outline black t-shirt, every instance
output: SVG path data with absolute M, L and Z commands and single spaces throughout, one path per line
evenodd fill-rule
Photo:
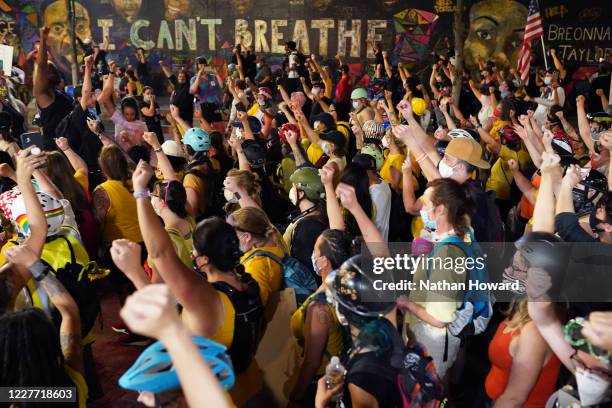
M 313 269 L 311 258 L 314 248 L 315 243 L 320 234 L 327 228 L 327 224 L 323 221 L 319 215 L 308 215 L 298 221 L 291 238 L 290 255 L 295 258 L 308 268 L 315 277 L 316 275 Z
M 68 96 L 64 93 L 53 89 L 54 101 L 47 107 L 43 109 L 39 107 L 40 111 L 40 121 L 43 131 L 45 146 L 45 150 L 56 150 L 56 147 L 54 139 L 57 137 L 56 133 L 56 129 L 60 121 L 68 115 L 73 108 L 73 99 Z
M 179 83 L 176 75 L 172 75 L 168 78 L 174 89 L 170 99 L 170 103 L 178 107 L 181 118 L 189 123 L 193 121 L 194 98 L 189 91 L 190 85 L 188 77 L 184 84 Z
M 146 123 L 148 131 L 153 132 L 157 135 L 162 144 L 164 139 L 163 130 L 161 124 L 161 116 L 159 113 L 160 106 L 154 101 L 155 113 L 153 116 L 147 116 L 142 113 L 142 108 L 149 108 L 150 104 L 140 100 L 139 104 L 143 120 Z
M 567 242 L 597 242 L 597 240 L 587 233 L 579 224 L 578 216 L 574 213 L 566 212 L 558 214 L 555 218 L 556 229 L 562 239 Z
M 127 75 L 124 75 L 121 79 L 118 86 L 119 91 L 124 93 L 127 92 L 127 85 L 129 81 Z
M 91 132 L 87 124 L 87 118 L 98 119 L 97 113 L 93 111 L 84 111 L 79 103 L 77 103 L 70 114 L 68 128 L 65 136 L 69 141 L 71 147 L 85 162 L 89 169 L 90 183 L 93 187 L 98 184 L 100 180 L 95 180 L 100 176 L 100 171 L 98 163 L 98 156 L 102 148 L 102 144 L 98 136 Z
M 487 195 L 476 181 L 468 180 L 464 184 L 468 190 L 468 192 L 475 205 L 474 213 L 471 216 L 471 223 L 474 230 L 475 237 L 478 242 L 489 242 L 488 235 L 489 237 L 488 230 L 489 226 L 487 225 L 488 213 L 488 197 Z
M 391 366 L 389 355 L 377 356 L 375 352 L 367 352 L 355 355 L 349 363 L 346 383 L 355 385 L 372 395 L 378 403 L 379 407 L 393 408 L 402 406 L 402 401 L 398 386 L 396 379 L 396 372 Z

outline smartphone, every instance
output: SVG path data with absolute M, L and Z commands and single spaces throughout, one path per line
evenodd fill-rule
M 32 151 L 32 154 L 40 154 L 44 149 L 43 135 L 39 132 L 27 132 L 20 135 L 21 147 L 25 149 L 31 146 L 35 146 Z M 39 153 L 35 153 L 36 147 L 39 149 Z

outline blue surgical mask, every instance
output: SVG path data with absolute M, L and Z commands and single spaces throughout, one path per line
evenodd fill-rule
M 429 218 L 429 214 L 426 210 L 422 209 L 420 211 L 420 215 L 422 219 L 423 223 L 425 227 L 431 230 L 436 230 L 437 228 L 437 224 L 436 220 L 432 220 Z

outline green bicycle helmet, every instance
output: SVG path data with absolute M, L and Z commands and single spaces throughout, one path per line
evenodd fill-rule
M 295 185 L 298 190 L 303 191 L 308 199 L 312 201 L 317 201 L 323 199 L 325 196 L 325 190 L 318 173 L 317 169 L 310 167 L 303 167 L 298 169 L 290 176 L 290 181 Z

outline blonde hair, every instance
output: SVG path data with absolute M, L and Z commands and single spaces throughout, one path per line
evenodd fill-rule
M 505 313 L 509 318 L 507 328 L 511 330 L 520 330 L 526 324 L 531 321 L 528 311 L 528 301 L 526 296 L 522 296 L 522 297 L 514 299 L 510 304 L 508 308 Z
M 257 193 L 257 183 L 255 175 L 251 171 L 245 170 L 236 169 L 232 169 L 227 172 L 227 177 L 235 178 L 237 183 L 239 187 L 243 188 L 247 191 L 250 196 Z
M 273 238 L 277 246 L 287 253 L 288 251 L 282 236 L 278 230 L 269 220 L 269 219 L 263 210 L 255 207 L 245 207 L 233 212 L 231 216 L 232 222 L 235 228 L 241 231 L 249 233 L 259 238 L 269 240 L 267 239 Z

